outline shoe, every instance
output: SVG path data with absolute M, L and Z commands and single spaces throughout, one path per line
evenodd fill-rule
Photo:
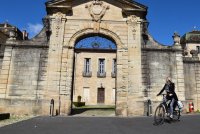
M 170 113 L 167 113 L 167 117 L 171 116 L 170 115 Z
M 172 119 L 173 119 L 173 115 L 168 116 Z

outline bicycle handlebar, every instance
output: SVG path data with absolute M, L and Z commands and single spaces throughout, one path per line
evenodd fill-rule
M 166 96 L 168 94 L 158 94 L 157 96 L 163 95 L 161 96 Z

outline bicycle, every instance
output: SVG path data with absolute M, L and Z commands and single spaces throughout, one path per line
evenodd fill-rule
M 171 101 L 170 100 L 166 101 L 168 102 L 164 101 L 166 96 L 166 94 L 162 94 L 163 96 L 163 100 L 157 107 L 155 111 L 154 117 L 154 121 L 155 125 L 163 124 L 166 119 L 167 119 L 166 117 L 170 118 L 169 117 L 170 113 L 169 114 L 170 109 L 170 105 Z M 181 121 L 179 120 L 181 115 L 180 116 L 181 110 L 181 109 L 178 104 L 176 100 L 174 103 L 173 117 L 174 118 L 170 120 Z

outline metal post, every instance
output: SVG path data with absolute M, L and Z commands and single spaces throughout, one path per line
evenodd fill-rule
M 148 112 L 147 116 L 152 116 L 152 103 L 150 99 L 147 101 L 148 108 L 147 112 L 148 110 L 147 114 Z
M 50 104 L 50 116 L 54 116 L 54 99 L 51 99 Z

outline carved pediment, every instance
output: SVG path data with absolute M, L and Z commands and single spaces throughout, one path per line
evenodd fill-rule
M 89 2 L 104 2 L 102 1 L 109 3 L 122 9 L 122 12 L 127 15 L 136 14 L 136 12 L 141 14 L 146 17 L 147 7 L 137 2 L 130 0 L 83 0 L 52 0 L 47 2 L 46 1 L 47 14 L 53 14 L 51 13 L 61 12 L 67 14 L 71 12 L 72 12 L 72 7 Z
M 71 12 L 72 10 L 72 0 L 52 0 L 50 1 L 49 1 L 45 3 L 47 12 L 47 14 L 51 14 L 59 12 L 61 12 L 65 14 L 67 14 Z

